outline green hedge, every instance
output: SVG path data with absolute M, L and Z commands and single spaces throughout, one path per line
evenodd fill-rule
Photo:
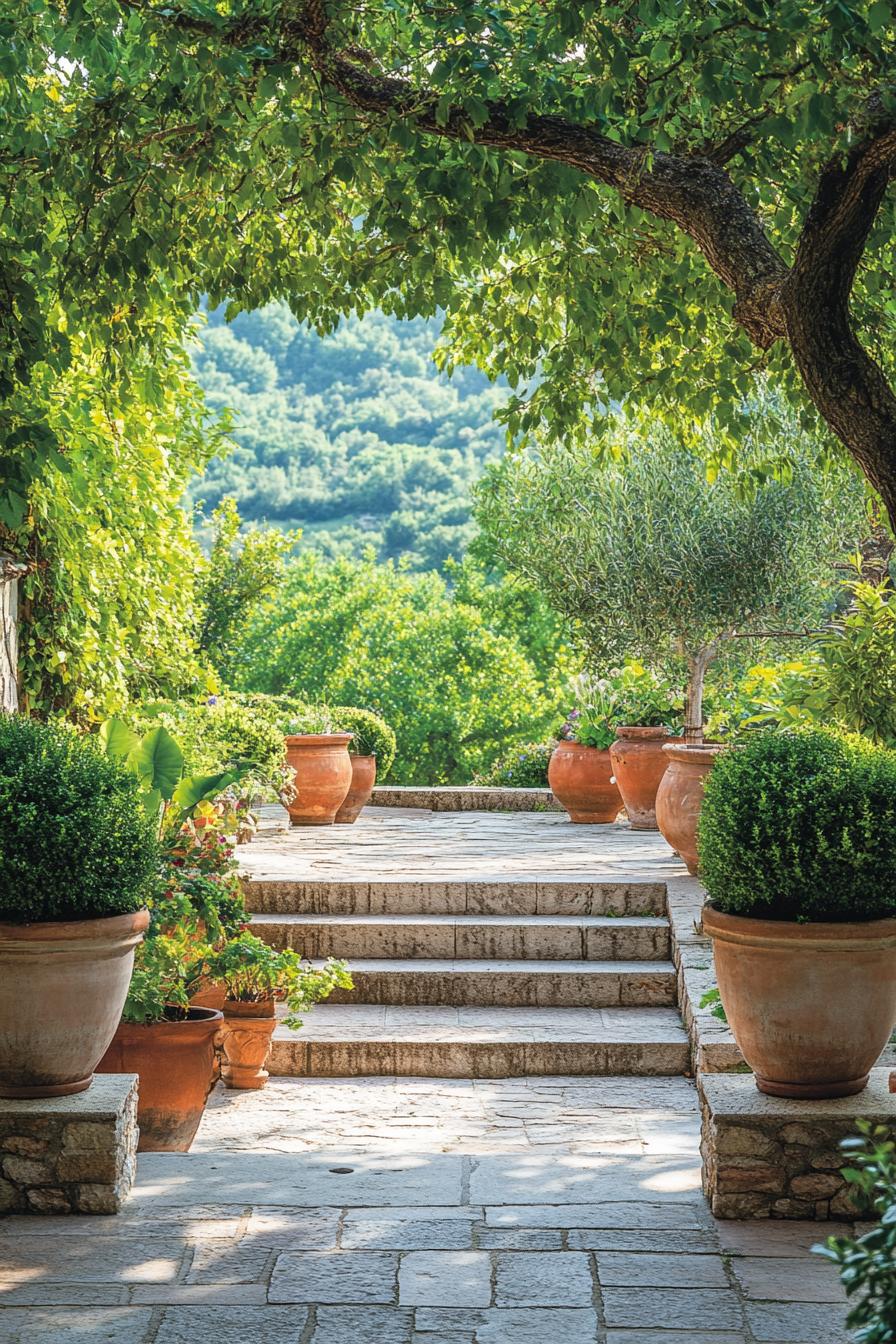
M 548 788 L 547 767 L 556 744 L 552 742 L 547 744 L 529 743 L 515 747 L 497 757 L 487 768 L 473 777 L 473 784 L 482 787 L 498 787 L 532 789 L 537 788 Z
M 0 714 L 0 922 L 21 923 L 105 917 L 139 910 L 157 884 L 160 859 L 154 824 L 146 814 L 135 777 L 99 751 L 93 741 L 66 727 Z
M 767 731 L 720 755 L 708 777 L 699 825 L 701 875 L 712 902 L 722 911 L 737 915 L 801 921 L 857 921 L 896 916 L 896 753 L 866 740 L 824 729 L 809 728 L 785 732 Z
M 395 733 L 382 717 L 374 712 L 366 709 L 342 706 L 330 709 L 334 730 L 353 732 L 353 741 L 348 745 L 352 754 L 376 756 L 377 781 L 384 779 L 394 763 L 397 743 Z

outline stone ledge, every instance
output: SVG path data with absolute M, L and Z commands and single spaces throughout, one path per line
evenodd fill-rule
M 531 789 L 469 786 L 438 786 L 428 787 L 383 785 L 374 788 L 371 805 L 378 807 L 406 808 L 438 812 L 455 811 L 545 811 L 564 812 L 548 788 L 535 788 Z
M 855 1132 L 856 1120 L 860 1118 L 875 1124 L 896 1125 L 896 1097 L 888 1091 L 889 1070 L 876 1068 L 865 1092 L 853 1097 L 809 1101 L 765 1096 L 757 1090 L 752 1074 L 704 1074 L 697 1079 L 702 1113 L 701 1155 L 703 1160 L 703 1185 L 713 1216 L 723 1219 L 823 1219 L 854 1216 L 857 1211 L 840 1170 L 846 1161 L 839 1149 L 840 1141 Z
M 62 1214 L 67 1213 L 113 1214 L 119 1211 L 131 1188 L 135 1176 L 137 1141 L 137 1075 L 98 1075 L 86 1091 L 64 1097 L 21 1100 L 0 1098 L 0 1213 Z

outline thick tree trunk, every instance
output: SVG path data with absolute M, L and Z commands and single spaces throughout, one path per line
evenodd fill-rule
M 685 709 L 684 740 L 688 745 L 702 745 L 704 738 L 704 725 L 703 702 L 705 680 L 707 669 L 717 654 L 718 648 L 715 643 L 700 649 L 696 654 L 688 656 L 689 678 Z

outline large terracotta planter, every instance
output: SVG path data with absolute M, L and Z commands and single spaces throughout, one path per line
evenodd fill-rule
M 784 1097 L 823 1098 L 854 1095 L 862 1090 L 896 1023 L 896 918 L 856 923 L 803 923 L 757 919 L 725 914 L 708 905 L 703 910 L 703 930 L 713 938 L 716 977 L 726 1015 L 738 1045 L 762 1092 Z
M 698 873 L 698 855 L 697 830 L 704 789 L 705 779 L 723 746 L 716 744 L 689 745 L 677 742 L 665 744 L 664 749 L 668 762 L 657 792 L 655 812 L 658 829 L 671 847 L 678 852 L 692 875 Z
M 295 772 L 296 798 L 286 806 L 293 826 L 332 825 L 338 810 L 346 798 L 352 783 L 352 766 L 347 747 L 352 737 L 351 733 L 314 734 L 286 736 L 287 763 Z
M 668 762 L 662 747 L 673 738 L 664 727 L 621 726 L 617 728 L 617 739 L 609 748 L 615 778 L 633 830 L 658 830 L 655 810 L 657 793 Z
M 147 910 L 100 919 L 20 925 L 0 924 L 0 1097 L 36 1098 L 67 1095 L 86 1089 L 117 1028 L 131 979 L 135 951 L 149 922 Z
M 215 1075 L 215 1038 L 222 1023 L 222 1013 L 211 1009 L 192 1007 L 185 1018 L 143 1025 L 121 1023 L 98 1069 L 105 1073 L 135 1073 L 139 1075 L 138 1122 L 140 1128 L 139 1151 L 188 1151 L 198 1128 Z
M 351 785 L 344 801 L 336 813 L 335 820 L 336 824 L 350 824 L 356 821 L 363 807 L 369 802 L 376 780 L 376 757 L 350 754 L 352 773 Z
M 271 1038 L 276 1025 L 274 1000 L 250 1003 L 227 1000 L 225 1004 L 222 1043 L 224 1058 L 220 1076 L 227 1087 L 237 1089 L 259 1089 L 265 1086 L 269 1076 L 264 1066 L 270 1052 Z
M 573 823 L 613 823 L 622 807 L 620 792 L 613 779 L 613 770 L 609 750 L 586 746 L 570 741 L 561 741 L 554 749 L 548 765 L 548 782 L 554 796 L 567 811 Z

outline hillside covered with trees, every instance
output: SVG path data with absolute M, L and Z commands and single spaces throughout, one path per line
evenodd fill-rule
M 451 378 L 437 370 L 430 357 L 440 331 L 437 320 L 398 321 L 380 312 L 347 321 L 333 334 L 322 338 L 297 322 L 284 304 L 273 304 L 225 324 L 222 308 L 209 314 L 193 364 L 212 410 L 232 410 L 235 448 L 228 458 L 216 459 L 192 492 L 210 511 L 227 495 L 235 496 L 243 519 L 304 529 L 305 539 L 329 554 L 357 553 L 372 544 L 382 560 L 408 555 L 414 569 L 439 568 L 449 556 L 460 557 L 472 534 L 470 492 L 486 461 L 500 453 L 504 433 L 492 415 L 506 394 L 476 369 L 459 369 Z

